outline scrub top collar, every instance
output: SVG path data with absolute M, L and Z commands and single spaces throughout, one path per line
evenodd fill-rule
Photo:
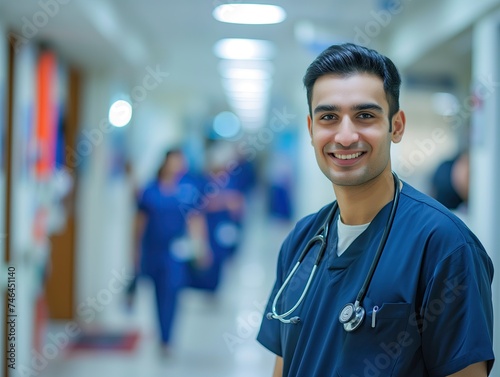
M 386 226 L 392 205 L 392 201 L 387 204 L 379 211 L 366 230 L 362 232 L 340 256 L 337 255 L 337 249 L 338 231 L 337 222 L 339 214 L 339 211 L 336 213 L 331 225 L 330 231 L 328 237 L 328 253 L 326 262 L 329 271 L 346 269 L 366 250 L 376 249 L 380 240 L 384 227 Z

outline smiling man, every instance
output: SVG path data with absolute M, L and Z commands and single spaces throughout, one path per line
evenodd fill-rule
M 460 220 L 439 203 L 400 180 L 391 168 L 390 144 L 401 142 L 405 128 L 405 114 L 399 107 L 400 75 L 391 60 L 375 51 L 353 44 L 333 45 L 319 55 L 309 67 L 304 78 L 309 108 L 307 125 L 319 168 L 332 184 L 336 200 L 299 221 L 283 243 L 278 260 L 276 279 L 257 340 L 277 356 L 273 377 L 451 376 L 482 377 L 489 375 L 494 359 L 492 347 L 493 320 L 491 290 L 493 268 L 490 258 L 477 238 Z

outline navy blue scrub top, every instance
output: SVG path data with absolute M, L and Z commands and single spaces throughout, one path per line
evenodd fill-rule
M 191 177 L 184 175 L 179 181 L 177 185 L 164 189 L 160 187 L 159 181 L 156 180 L 147 185 L 141 194 L 138 200 L 138 209 L 147 215 L 142 244 L 143 257 L 148 258 L 161 258 L 161 253 L 169 250 L 172 241 L 177 238 L 185 236 L 187 232 L 187 219 L 190 214 L 197 210 L 193 199 L 197 192 L 196 185 Z
M 491 294 L 493 267 L 491 260 L 478 240 L 462 222 L 442 205 L 404 183 L 391 232 L 362 305 L 366 311 L 366 316 L 360 328 L 348 334 L 338 320 L 340 311 L 348 303 L 353 303 L 366 277 L 390 213 L 392 202 L 388 204 L 378 213 L 369 226 L 340 257 L 336 254 L 338 210 L 330 226 L 327 252 L 316 273 L 304 301 L 291 316 L 299 316 L 302 320 L 297 324 L 287 324 L 266 318 L 276 294 L 306 244 L 314 235 L 325 220 L 332 204 L 326 206 L 317 213 L 300 220 L 284 242 L 279 256 L 276 282 L 271 294 L 257 339 L 263 345 L 284 360 L 283 376 L 359 377 L 366 376 L 446 376 L 477 362 L 487 360 L 489 372 L 493 364 L 494 357 L 492 349 L 493 317 Z M 284 313 L 295 305 L 308 278 L 319 248 L 315 246 L 311 250 L 277 303 L 277 314 Z M 378 306 L 374 328 L 372 324 L 373 309 Z

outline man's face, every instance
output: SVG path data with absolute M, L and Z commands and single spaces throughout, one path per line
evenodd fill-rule
M 391 141 L 399 142 L 403 134 L 405 121 L 403 112 L 399 111 L 392 119 L 392 129 L 390 133 L 389 114 L 389 107 L 384 90 L 382 80 L 374 75 L 362 73 L 347 76 L 327 75 L 319 77 L 313 87 L 311 104 L 312 116 L 308 116 L 308 127 L 318 164 L 323 173 L 334 185 L 343 186 L 352 186 L 361 185 L 377 177 L 384 171 L 390 171 L 390 149 Z

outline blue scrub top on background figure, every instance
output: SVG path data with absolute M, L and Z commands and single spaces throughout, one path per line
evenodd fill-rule
M 235 174 L 226 173 L 229 178 L 227 181 L 217 181 L 214 176 L 210 175 L 205 176 L 200 192 L 206 192 L 210 188 L 215 187 L 214 191 L 206 193 L 204 197 L 204 211 L 206 219 L 208 231 L 208 239 L 212 253 L 212 257 L 211 266 L 200 268 L 195 267 L 190 269 L 190 278 L 189 287 L 211 292 L 216 292 L 222 279 L 223 269 L 225 263 L 229 258 L 235 254 L 239 246 L 241 237 L 241 221 L 240 214 L 233 214 L 227 205 L 228 199 L 226 194 L 237 193 L 241 192 Z
M 187 175 L 179 180 L 178 184 L 167 189 L 161 187 L 157 180 L 146 186 L 138 201 L 138 207 L 147 217 L 143 236 L 141 242 L 141 270 L 146 274 L 150 271 L 159 269 L 168 271 L 170 283 L 178 287 L 185 285 L 187 277 L 186 261 L 176 257 L 171 251 L 172 242 L 187 236 L 187 217 L 193 208 L 193 200 L 194 188 L 191 193 L 187 188 L 196 186 Z
M 332 376 L 339 377 L 384 376 L 446 376 L 477 362 L 488 360 L 488 371 L 492 366 L 494 358 L 492 347 L 493 321 L 491 294 L 493 267 L 491 260 L 478 240 L 466 226 L 443 206 L 405 183 L 402 190 L 392 229 L 362 304 L 366 311 L 366 316 L 360 328 L 348 334 L 337 319 L 345 304 L 354 302 L 368 272 L 388 218 L 392 203 L 387 204 L 377 215 L 366 230 L 358 237 L 340 257 L 336 254 L 338 211 L 331 224 L 326 255 L 319 267 L 303 302 L 292 315 L 301 317 L 299 324 L 284 324 L 277 320 L 269 320 L 264 316 L 257 339 L 264 346 L 284 360 L 283 376 Z M 305 245 L 315 234 L 326 218 L 332 204 L 301 220 L 283 243 L 279 257 L 276 282 L 265 313 L 271 312 L 272 301 Z M 277 304 L 277 313 L 283 313 L 296 303 L 308 278 L 319 247 L 315 245 L 306 257 Z M 371 327 L 374 306 L 378 306 L 375 327 Z

